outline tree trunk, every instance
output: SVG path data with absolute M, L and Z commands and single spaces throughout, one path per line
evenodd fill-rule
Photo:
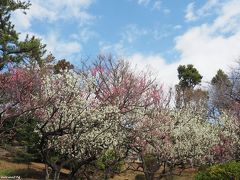
M 49 180 L 49 171 L 48 166 L 49 165 L 45 164 L 45 180 Z
M 73 169 L 69 175 L 68 178 L 69 180 L 73 180 L 74 179 L 76 174 L 78 170 L 79 169 Z
M 54 176 L 53 180 L 59 180 L 60 173 L 60 169 L 56 169 L 58 170 L 54 170 Z
M 107 180 L 108 178 L 108 169 L 105 169 L 104 172 L 104 180 Z
M 153 180 L 153 179 L 154 173 L 153 175 L 150 171 L 149 173 L 148 167 L 146 167 L 145 161 L 143 157 L 141 155 L 142 164 L 143 172 L 146 179 L 147 180 Z

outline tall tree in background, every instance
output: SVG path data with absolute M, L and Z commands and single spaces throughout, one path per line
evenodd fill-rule
M 192 89 L 197 85 L 201 83 L 202 77 L 198 71 L 192 64 L 188 64 L 187 66 L 183 65 L 180 65 L 177 70 L 178 71 L 178 75 L 179 81 L 180 79 L 179 86 L 182 88 L 192 88 Z
M 40 67 L 43 63 L 43 61 L 42 57 L 45 53 L 45 45 L 42 45 L 39 39 L 32 37 L 31 38 L 27 36 L 25 40 L 20 42 L 19 37 L 19 33 L 16 31 L 14 26 L 10 20 L 11 16 L 12 13 L 17 10 L 23 10 L 23 13 L 27 13 L 24 11 L 27 10 L 30 5 L 30 3 L 29 2 L 25 2 L 13 0 L 1 0 L 0 3 L 0 70 L 4 69 L 10 62 L 13 65 L 20 62 L 29 61 L 35 60 L 38 64 Z
M 230 96 L 231 88 L 232 84 L 228 76 L 223 70 L 219 69 L 217 72 L 217 74 L 212 78 L 211 83 L 212 86 L 211 91 L 211 101 L 214 109 L 216 108 L 220 111 L 229 109 L 231 105 L 231 100 Z
M 220 68 L 217 72 L 217 74 L 212 78 L 211 83 L 213 85 L 221 85 L 223 84 L 230 85 L 231 83 L 227 74 L 224 74 L 226 73 L 222 70 Z
M 177 70 L 178 72 L 179 83 L 176 86 L 176 106 L 179 108 L 184 107 L 192 100 L 194 100 L 194 103 L 197 104 L 203 100 L 205 100 L 207 96 L 207 94 L 206 92 L 199 89 L 196 91 L 194 91 L 194 87 L 199 84 L 201 83 L 202 77 L 198 71 L 193 65 L 190 64 L 186 66 L 184 65 L 180 65 Z
M 56 74 L 60 73 L 64 71 L 68 71 L 69 70 L 74 69 L 74 65 L 73 65 L 68 61 L 64 59 L 60 60 L 57 62 L 58 63 L 54 65 L 54 71 Z

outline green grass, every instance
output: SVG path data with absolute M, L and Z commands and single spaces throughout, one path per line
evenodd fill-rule
M 18 176 L 22 178 L 31 178 L 38 179 L 39 177 L 44 178 L 43 173 L 35 170 L 33 169 L 20 169 L 16 170 L 12 169 L 3 169 L 5 170 L 0 170 L 0 176 Z
M 0 176 L 8 176 L 12 175 L 15 171 L 16 170 L 10 169 L 2 169 L 4 170 L 0 170 Z

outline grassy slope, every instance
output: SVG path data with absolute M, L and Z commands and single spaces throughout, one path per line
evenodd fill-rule
M 16 163 L 12 162 L 9 160 L 0 160 L 0 176 L 20 176 L 21 178 L 28 179 L 44 179 L 44 172 L 45 168 L 44 164 L 40 163 L 37 163 L 33 162 L 29 165 L 22 163 Z M 64 169 L 61 171 L 62 175 L 66 177 L 66 173 L 67 175 L 69 171 L 65 169 Z
M 29 167 L 27 164 L 19 163 L 14 163 L 8 160 L 0 160 L 0 176 L 20 176 L 21 178 L 28 179 L 44 179 L 44 164 L 40 163 L 31 163 Z M 134 177 L 138 174 L 137 172 L 129 171 L 126 173 L 124 173 L 120 175 L 117 175 L 113 178 L 110 180 L 134 180 Z M 174 180 L 192 180 L 195 173 L 194 172 L 190 170 L 187 170 L 183 172 L 182 176 L 176 176 L 175 175 Z M 62 170 L 63 175 L 68 173 L 68 170 Z

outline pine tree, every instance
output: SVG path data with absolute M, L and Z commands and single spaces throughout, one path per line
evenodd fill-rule
M 199 89 L 195 90 L 194 89 L 195 86 L 201 83 L 202 76 L 201 76 L 199 72 L 193 65 L 189 64 L 187 66 L 183 65 L 180 65 L 177 70 L 178 72 L 179 83 L 175 86 L 176 92 L 176 98 L 175 96 L 176 102 L 176 106 L 179 108 L 185 107 L 190 104 L 188 103 L 193 103 L 197 106 L 199 103 L 203 103 L 207 98 L 207 92 L 205 92 Z
M 219 69 L 217 72 L 217 74 L 212 78 L 211 83 L 211 100 L 213 107 L 218 109 L 218 111 L 229 109 L 231 106 L 232 101 L 231 100 L 232 84 L 227 74 L 225 74 L 223 70 Z
M 180 81 L 179 84 L 181 87 L 182 88 L 194 88 L 197 84 L 201 83 L 202 76 L 201 76 L 196 68 L 194 68 L 194 66 L 190 64 L 186 65 L 188 66 L 182 65 L 180 65 L 177 70 L 178 70 L 178 77 Z
M 216 86 L 220 86 L 224 85 L 229 86 L 231 85 L 231 83 L 227 74 L 225 74 L 223 70 L 219 69 L 217 72 L 217 74 L 212 78 L 211 83 L 212 85 Z
M 4 69 L 4 68 L 11 63 L 13 66 L 22 62 L 35 61 L 41 66 L 43 64 L 43 60 L 42 57 L 45 53 L 45 45 L 41 44 L 40 40 L 34 37 L 29 38 L 29 36 L 27 36 L 25 40 L 20 42 L 19 37 L 19 33 L 16 31 L 14 26 L 11 21 L 11 15 L 14 11 L 19 10 L 23 10 L 23 13 L 26 14 L 25 10 L 29 9 L 30 3 L 28 2 L 24 2 L 17 0 L 1 0 L 0 3 L 0 71 Z
M 63 71 L 67 71 L 73 69 L 74 69 L 74 65 L 73 65 L 68 61 L 64 59 L 63 59 L 61 60 L 60 60 L 53 66 L 55 74 L 56 73 L 57 74 L 62 72 Z

